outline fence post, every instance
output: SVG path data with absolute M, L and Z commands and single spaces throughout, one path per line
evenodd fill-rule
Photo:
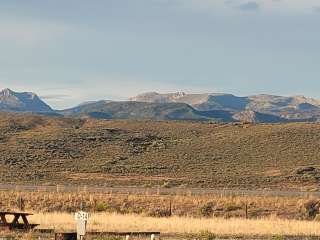
M 20 195 L 18 200 L 19 208 L 20 211 L 24 211 L 24 201 L 21 195 Z
M 248 218 L 248 204 L 246 201 L 245 206 L 245 214 L 247 220 Z

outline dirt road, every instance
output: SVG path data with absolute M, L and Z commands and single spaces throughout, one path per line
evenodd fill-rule
M 272 190 L 246 190 L 224 189 L 196 188 L 154 188 L 132 187 L 125 188 L 123 187 L 100 187 L 86 186 L 60 185 L 17 185 L 0 183 L 0 190 L 5 191 L 15 190 L 20 191 L 36 191 L 59 192 L 88 192 L 95 193 L 93 192 L 108 193 L 119 193 L 128 194 L 126 193 L 135 194 L 147 194 L 182 195 L 219 195 L 228 196 L 232 195 L 239 196 L 268 196 L 291 197 L 302 197 L 311 196 L 320 197 L 320 192 L 294 191 Z

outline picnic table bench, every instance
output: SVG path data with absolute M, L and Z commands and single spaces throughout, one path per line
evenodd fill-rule
M 0 212 L 0 228 L 4 228 L 9 230 L 22 229 L 28 230 L 33 229 L 39 225 L 40 224 L 30 224 L 27 217 L 34 214 L 29 213 L 19 212 Z M 13 220 L 11 221 L 10 221 L 6 218 L 9 216 L 13 216 Z M 22 223 L 19 223 L 20 218 L 22 219 Z
M 90 231 L 85 234 L 88 236 L 93 237 L 97 237 L 99 238 L 108 236 L 111 237 L 115 237 L 115 239 L 118 237 L 125 237 L 126 240 L 130 240 L 131 238 L 129 237 L 134 237 L 151 236 L 151 240 L 155 240 L 155 239 L 160 237 L 160 232 L 94 232 Z M 76 240 L 77 238 L 77 233 L 75 232 L 56 232 L 55 235 L 55 240 Z

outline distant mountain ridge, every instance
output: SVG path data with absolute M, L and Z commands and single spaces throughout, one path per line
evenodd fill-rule
M 80 117 L 85 118 L 89 117 L 101 119 L 134 119 L 138 120 L 141 119 L 164 120 L 209 120 L 213 118 L 200 115 L 196 110 L 189 105 L 184 103 L 148 103 L 129 101 L 117 102 L 103 101 L 99 101 L 72 108 L 59 112 L 65 116 L 72 117 Z
M 22 93 L 18 93 L 9 89 L 5 89 L 0 92 L 0 111 L 5 112 L 29 112 L 78 118 L 115 119 L 131 119 L 140 120 L 144 119 L 157 120 L 181 120 L 204 121 L 235 122 L 268 123 L 297 122 L 304 122 L 302 121 L 314 122 L 320 120 L 320 100 L 298 96 L 287 97 L 270 95 L 257 95 L 241 97 L 230 94 L 218 93 L 190 94 L 182 92 L 170 93 L 163 94 L 155 92 L 148 92 L 131 98 L 127 101 L 117 101 L 103 100 L 86 102 L 72 108 L 58 111 L 54 110 L 39 98 L 36 94 L 27 92 Z
M 130 98 L 131 101 L 148 102 L 178 102 L 185 103 L 190 105 L 199 111 L 205 111 L 222 110 L 231 112 L 235 114 L 234 120 L 245 121 L 245 119 L 249 120 L 251 115 L 253 119 L 257 114 L 261 117 L 263 113 L 268 119 L 267 115 L 277 116 L 279 121 L 305 121 L 313 121 L 320 117 L 320 101 L 312 98 L 307 98 L 303 96 L 295 96 L 287 97 L 263 94 L 244 97 L 240 97 L 229 94 L 214 93 L 196 94 L 187 94 L 182 92 L 162 94 L 154 92 L 149 92 Z
M 291 108 L 298 109 L 299 104 L 307 104 L 316 108 L 320 108 L 320 101 L 312 98 L 307 98 L 303 96 L 295 96 L 287 97 L 272 95 L 263 94 L 259 95 L 255 95 L 244 97 L 239 97 L 231 94 L 217 93 L 189 94 L 182 92 L 171 93 L 167 93 L 163 94 L 155 92 L 147 92 L 130 98 L 130 101 L 149 102 L 160 102 L 164 103 L 171 102 L 179 102 L 188 104 L 197 108 L 201 109 L 206 107 L 212 109 L 222 108 L 226 109 L 226 108 L 234 110 L 259 110 L 263 109 L 267 111 L 278 110 L 282 108 Z
M 2 90 L 0 93 L 0 111 L 4 111 L 25 112 L 53 112 L 52 108 L 40 99 L 35 93 L 27 92 L 23 92 L 21 93 L 15 92 L 7 88 L 7 89 Z

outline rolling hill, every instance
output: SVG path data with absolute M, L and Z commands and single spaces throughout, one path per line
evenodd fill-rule
M 70 109 L 61 111 L 60 113 L 68 117 L 90 117 L 100 119 L 142 119 L 165 120 L 209 120 L 210 118 L 201 115 L 189 105 L 182 103 L 159 103 L 127 102 L 120 102 L 101 101 L 97 102 L 86 104 L 81 105 L 75 108 Z
M 312 123 L 256 124 L 230 123 L 226 124 L 205 122 L 173 121 L 98 120 L 40 116 L 25 114 L 3 114 L 0 117 L 0 182 L 5 183 L 71 184 L 76 185 L 115 186 L 143 186 L 232 188 L 255 189 L 292 189 L 319 190 L 320 176 L 320 124 Z
M 271 123 L 279 122 L 300 121 L 296 119 L 289 120 L 275 115 L 250 111 L 244 111 L 240 112 L 225 110 L 197 110 L 189 105 L 184 103 L 178 103 L 170 102 L 166 103 L 162 102 L 144 102 L 126 101 L 122 102 L 102 101 L 85 104 L 66 110 L 57 112 L 65 117 L 82 118 L 109 119 L 116 119 L 153 120 L 178 120 L 201 121 L 232 122 Z

